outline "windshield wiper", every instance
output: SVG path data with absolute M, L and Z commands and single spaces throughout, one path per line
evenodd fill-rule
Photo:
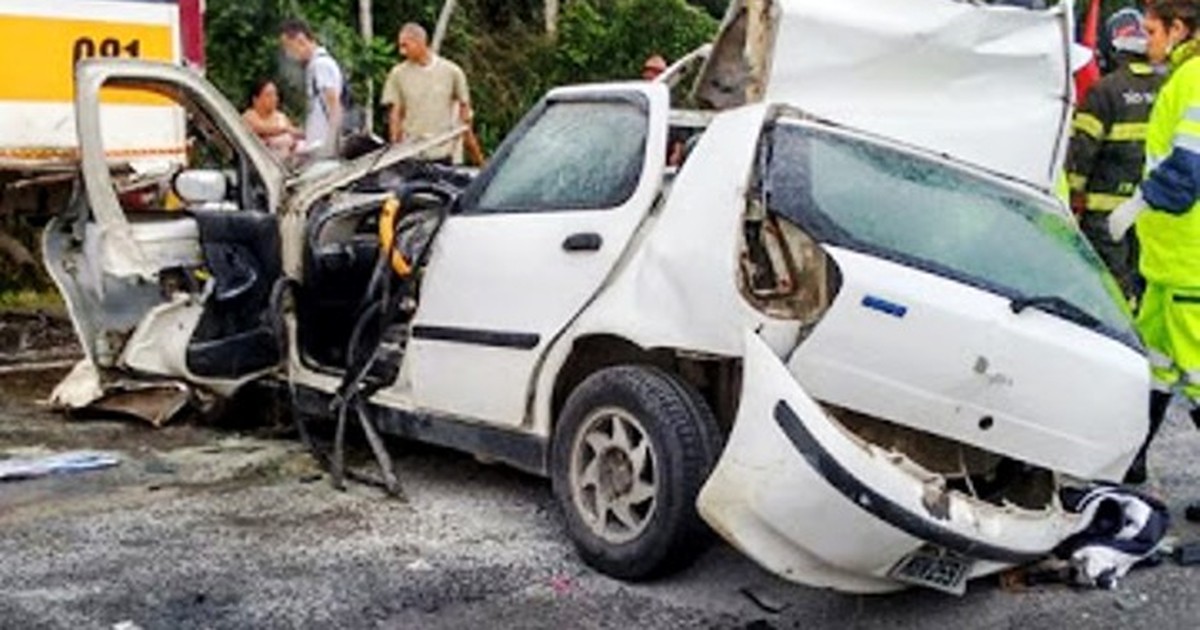
M 1010 307 L 1014 314 L 1019 314 L 1032 307 L 1060 317 L 1088 328 L 1095 329 L 1101 328 L 1103 324 L 1099 319 L 1072 303 L 1058 296 L 1032 296 L 1012 299 Z

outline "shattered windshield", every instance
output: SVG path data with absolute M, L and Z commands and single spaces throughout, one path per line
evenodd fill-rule
M 642 171 L 648 130 L 647 105 L 640 101 L 615 99 L 601 102 L 552 101 L 540 114 L 536 114 L 533 122 L 503 147 L 494 160 L 498 166 L 483 176 L 484 183 L 473 212 L 536 212 L 575 209 L 606 209 L 619 206 L 633 194 Z
M 1137 346 L 1128 311 L 1114 280 L 1074 226 L 1047 201 L 927 159 L 882 146 L 796 124 L 778 124 L 764 145 L 767 173 L 764 184 L 770 210 L 804 227 L 820 240 L 889 258 L 1014 299 L 1014 311 L 1032 305 L 1063 307 L 1044 309 Z

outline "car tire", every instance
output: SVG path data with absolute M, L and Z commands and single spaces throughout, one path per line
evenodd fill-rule
M 696 513 L 696 498 L 721 452 L 722 437 L 710 408 L 692 386 L 674 374 L 652 366 L 631 365 L 603 369 L 583 381 L 568 397 L 555 430 L 551 448 L 551 478 L 556 498 L 563 511 L 568 531 L 583 561 L 611 577 L 627 580 L 651 579 L 685 567 L 705 550 L 714 536 Z

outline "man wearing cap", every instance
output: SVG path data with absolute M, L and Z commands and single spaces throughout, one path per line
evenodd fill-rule
M 1137 245 L 1131 233 L 1115 242 L 1107 231 L 1108 214 L 1132 196 L 1141 182 L 1145 160 L 1144 146 L 1147 124 L 1155 97 L 1165 77 L 1156 68 L 1165 62 L 1164 51 L 1148 50 L 1142 15 L 1134 9 L 1122 9 L 1111 16 L 1105 26 L 1114 50 L 1115 69 L 1091 89 L 1084 104 L 1075 114 L 1067 161 L 1072 207 L 1079 215 L 1082 230 L 1117 279 L 1127 297 L 1136 296 L 1140 282 L 1137 271 Z

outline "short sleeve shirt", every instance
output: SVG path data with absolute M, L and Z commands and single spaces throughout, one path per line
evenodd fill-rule
M 336 138 L 331 129 L 330 113 L 322 95 L 332 89 L 340 100 L 343 81 L 342 73 L 337 63 L 324 47 L 318 47 L 305 69 L 305 81 L 308 100 L 305 128 L 305 139 L 309 144 L 322 143 L 326 152 L 331 151 Z
M 459 66 L 453 62 L 434 55 L 430 62 L 423 66 L 414 62 L 406 61 L 395 66 L 388 75 L 382 95 L 382 103 L 388 106 L 397 105 L 403 108 L 403 127 L 406 139 L 418 141 L 452 130 L 458 123 L 456 103 L 470 104 L 469 90 L 465 74 Z M 453 156 L 456 142 L 449 142 L 426 152 L 423 156 L 427 159 L 444 159 Z

